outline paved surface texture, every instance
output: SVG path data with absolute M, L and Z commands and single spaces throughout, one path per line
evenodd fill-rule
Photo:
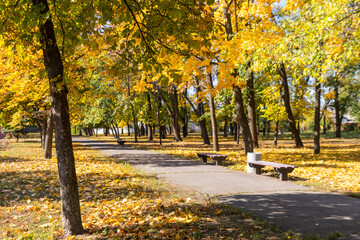
M 144 150 L 137 150 L 129 147 L 88 140 L 83 138 L 74 138 L 73 142 L 79 142 L 87 146 L 100 150 L 104 153 L 129 163 L 139 169 L 156 175 L 173 183 L 190 188 L 201 193 L 216 196 L 219 201 L 232 205 L 279 226 L 286 230 L 292 229 L 307 235 L 311 234 L 326 237 L 329 233 L 337 231 L 341 232 L 346 240 L 360 239 L 360 199 L 332 193 L 311 191 L 312 189 L 288 182 L 282 181 L 275 178 L 230 170 L 223 167 L 203 163 L 199 161 L 188 160 Z

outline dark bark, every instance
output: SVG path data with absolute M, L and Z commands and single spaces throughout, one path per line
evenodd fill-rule
M 248 116 L 249 125 L 250 129 L 252 138 L 253 139 L 254 147 L 258 147 L 257 122 L 256 111 L 255 93 L 254 84 L 254 75 L 252 70 L 247 69 L 247 96 Z M 250 66 L 250 63 L 249 61 L 247 68 L 251 67 Z
M 142 123 L 141 122 L 140 131 L 140 136 L 144 136 L 145 134 L 145 130 L 146 132 L 144 124 Z
M 267 123 L 265 119 L 263 121 L 263 136 L 267 135 L 266 134 L 266 123 Z
M 183 128 L 182 126 L 183 137 L 187 137 L 188 135 L 188 129 L 189 117 L 187 113 L 186 113 L 183 119 Z
M 217 128 L 217 124 L 215 112 L 215 107 L 214 98 L 210 92 L 208 95 L 210 110 L 210 114 L 212 129 L 213 151 L 219 151 L 219 146 Z M 209 84 L 211 89 L 213 89 L 213 86 L 212 73 L 208 74 L 208 78 Z
M 314 129 L 314 154 L 319 154 L 320 152 L 320 119 L 321 121 L 320 111 L 321 103 L 320 105 L 321 97 L 321 84 L 316 79 L 315 88 L 315 110 Z
M 177 87 L 178 86 L 172 85 L 172 91 L 171 95 L 172 99 L 172 107 L 174 115 L 173 121 L 172 122 L 174 133 L 174 139 L 177 141 L 182 141 L 182 139 L 180 133 L 180 127 L 179 123 L 180 117 L 178 100 Z
M 154 88 L 158 96 L 161 99 L 165 106 L 171 121 L 172 127 L 174 131 L 174 140 L 178 142 L 178 141 L 182 141 L 181 134 L 180 136 L 179 119 L 178 101 L 177 98 L 177 91 L 176 86 L 172 85 L 172 91 L 171 95 L 172 99 L 172 105 L 173 109 L 171 109 L 171 108 L 167 102 L 165 97 L 161 91 L 159 86 L 155 83 L 153 83 Z
M 48 75 L 50 85 L 51 97 L 51 102 L 53 110 L 57 159 L 59 172 L 60 192 L 62 216 L 62 223 L 64 235 L 66 236 L 82 234 L 84 231 L 82 226 L 80 210 L 79 198 L 77 180 L 75 168 L 75 162 L 72 143 L 69 112 L 69 107 L 67 99 L 68 89 L 63 81 L 64 72 L 62 60 L 60 52 L 58 48 L 51 16 L 49 16 L 49 8 L 47 0 L 32 0 L 33 4 L 40 9 L 41 20 L 39 21 L 40 39 L 40 43 L 42 47 L 45 67 Z
M 291 108 L 290 101 L 290 95 L 289 91 L 288 82 L 286 71 L 284 64 L 285 63 L 281 63 L 279 68 L 277 70 L 281 78 L 282 84 L 283 92 L 282 96 L 287 114 L 288 120 L 292 134 L 294 138 L 296 147 L 303 147 L 303 144 L 299 134 L 296 127 L 296 123 L 295 123 Z
M 199 88 L 198 86 L 196 87 L 197 91 L 197 100 L 198 104 L 197 109 L 195 106 L 189 98 L 186 92 L 184 94 L 185 99 L 186 99 L 195 113 L 198 119 L 199 127 L 200 125 L 201 134 L 203 141 L 204 144 L 210 144 L 210 141 L 209 136 L 207 131 L 206 120 L 207 119 L 201 119 L 201 118 L 204 113 L 204 109 L 203 104 L 200 98 L 199 97 Z
M 152 114 L 151 97 L 149 93 L 147 93 L 147 97 L 148 109 L 147 108 L 148 112 L 149 122 L 147 125 L 147 130 L 148 140 L 153 140 L 152 121 L 153 123 Z
M 44 129 L 43 131 L 44 126 L 43 125 L 43 121 L 40 119 L 36 119 L 37 126 L 39 130 L 40 136 L 40 138 L 41 148 L 44 149 L 44 145 L 43 147 L 44 141 L 43 142 L 44 137 L 43 135 L 44 133 Z
M 46 134 L 47 132 L 45 139 L 45 148 L 44 155 L 45 159 L 51 159 L 52 157 L 53 134 L 54 126 L 53 118 L 52 109 L 50 109 L 48 117 L 47 125 L 47 129 Z
M 225 118 L 224 123 L 224 137 L 228 137 L 228 120 L 229 119 Z
M 229 126 L 230 124 L 230 135 L 234 135 L 234 126 L 233 122 L 230 122 Z
M 246 155 L 249 152 L 253 152 L 254 147 L 250 130 L 248 123 L 248 120 L 245 114 L 245 111 L 243 103 L 242 91 L 241 91 L 240 87 L 234 85 L 233 87 L 236 111 L 236 115 L 237 121 L 241 127 L 242 129 L 243 134 L 244 150 Z
M 130 104 L 132 112 L 133 123 L 134 127 L 134 134 L 135 142 L 138 142 L 138 128 L 136 115 L 132 101 L 132 97 L 130 87 L 130 81 L 129 77 L 125 77 L 127 78 L 128 90 L 128 95 L 130 99 Z
M 339 82 L 336 78 L 335 80 L 334 89 L 335 96 L 334 101 L 335 110 L 336 132 L 336 137 L 339 138 L 341 137 L 341 126 L 342 118 L 340 114 L 339 94 Z
M 279 125 L 279 121 L 280 120 L 276 121 L 276 126 L 274 136 L 274 145 L 277 146 L 278 141 L 278 137 Z
M 326 116 L 324 113 L 323 118 L 323 134 L 326 134 L 327 133 L 327 129 L 326 126 L 327 128 L 326 123 Z
M 239 143 L 238 140 L 239 139 L 238 136 L 239 135 L 238 130 L 238 123 L 234 121 L 233 123 L 234 129 L 234 142 L 235 140 L 238 144 Z
M 131 132 L 130 127 L 130 123 L 127 123 L 127 127 L 128 131 L 127 132 L 128 136 L 130 136 L 130 130 Z

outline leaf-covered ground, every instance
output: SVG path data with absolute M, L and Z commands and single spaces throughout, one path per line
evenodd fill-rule
M 254 151 L 261 152 L 263 160 L 291 164 L 299 166 L 293 173 L 289 174 L 290 180 L 304 185 L 308 185 L 325 190 L 350 193 L 352 195 L 358 195 L 360 191 L 360 178 L 359 174 L 360 170 L 360 134 L 355 138 L 323 138 L 321 141 L 321 154 L 317 155 L 313 154 L 313 143 L 312 139 L 302 139 L 306 147 L 300 148 L 295 148 L 293 142 L 290 138 L 279 140 L 278 146 L 273 146 L 272 140 L 260 139 L 260 147 Z M 138 148 L 160 151 L 164 153 L 177 155 L 197 159 L 196 152 L 212 151 L 211 145 L 203 145 L 201 138 L 197 135 L 190 135 L 190 137 L 185 138 L 183 142 L 176 143 L 168 139 L 163 140 L 163 146 L 159 145 L 158 141 L 148 142 L 145 137 L 141 138 L 139 143 L 129 142 L 128 144 Z M 226 138 L 220 137 L 220 153 L 229 155 L 225 164 L 230 168 L 243 171 L 246 171 L 246 156 L 243 151 L 242 144 L 237 145 L 230 137 Z M 93 138 L 105 141 L 115 143 L 114 138 L 101 136 Z M 270 168 L 265 168 L 264 171 L 271 175 L 277 176 L 275 172 Z M 121 137 L 125 140 L 133 141 L 134 140 L 125 135 Z
M 247 214 L 205 199 L 191 192 L 169 186 L 152 176 L 142 174 L 118 160 L 106 157 L 95 151 L 76 144 L 75 149 L 76 164 L 79 183 L 83 224 L 87 233 L 82 238 L 89 239 L 274 239 L 296 239 L 301 238 L 290 232 L 282 232 L 272 226 L 253 218 Z M 0 149 L 0 239 L 57 239 L 62 235 L 61 225 L 58 181 L 56 158 L 44 161 L 39 141 L 32 141 L 28 139 Z

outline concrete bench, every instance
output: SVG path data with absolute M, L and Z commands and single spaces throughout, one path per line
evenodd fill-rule
M 261 175 L 261 170 L 266 166 L 268 166 L 273 167 L 276 172 L 280 174 L 280 180 L 284 181 L 288 180 L 288 173 L 294 172 L 293 171 L 294 169 L 298 167 L 299 166 L 285 164 L 279 163 L 270 162 L 266 161 L 245 161 L 251 166 L 249 167 L 254 167 L 256 170 L 256 174 Z
M 204 163 L 207 163 L 207 158 L 209 157 L 213 160 L 215 161 L 216 165 L 221 164 L 222 164 L 222 161 L 226 159 L 227 155 L 218 154 L 214 153 L 197 153 L 197 156 L 202 159 Z
M 125 145 L 123 144 L 127 142 L 123 140 L 118 138 L 117 141 L 118 144 L 121 145 Z

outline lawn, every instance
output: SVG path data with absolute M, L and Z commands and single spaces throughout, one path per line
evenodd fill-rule
M 185 189 L 171 186 L 153 176 L 141 173 L 119 160 L 107 157 L 94 150 L 75 144 L 75 154 L 81 202 L 82 219 L 86 234 L 81 238 L 88 239 L 273 239 L 300 239 L 301 237 L 291 232 L 283 232 L 265 222 L 256 219 L 245 213 L 217 203 L 210 199 Z M 38 139 L 22 139 L 19 143 L 2 144 L 0 150 L 0 239 L 58 239 L 62 235 L 59 198 L 59 192 L 56 157 L 50 160 L 44 160 Z M 169 143 L 161 150 L 173 153 L 182 154 L 189 152 L 185 143 Z M 151 144 L 142 143 L 141 147 L 150 147 Z M 174 151 L 173 147 L 181 147 L 178 152 Z M 196 151 L 204 150 L 208 147 L 198 149 L 195 145 Z M 235 155 L 230 158 L 235 161 Z M 107 141 L 114 141 L 108 137 Z

